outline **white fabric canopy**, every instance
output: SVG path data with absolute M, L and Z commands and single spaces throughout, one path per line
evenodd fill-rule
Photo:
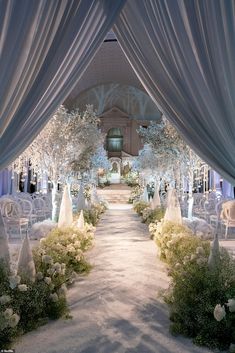
M 211 166 L 232 183 L 235 184 L 235 2 L 231 0 L 208 0 L 204 1 L 190 0 L 136 0 L 127 2 L 115 24 L 114 30 L 120 44 L 129 61 L 146 90 L 168 119 L 173 123 L 193 149 Z
M 123 0 L 72 0 L 0 0 L 0 171 L 20 154 L 35 137 L 45 124 L 53 113 L 69 94 L 89 64 L 126 0 Z

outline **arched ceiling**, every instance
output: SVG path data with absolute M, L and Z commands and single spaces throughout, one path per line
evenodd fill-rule
M 127 112 L 130 116 L 139 119 L 157 120 L 160 116 L 159 111 L 155 105 L 146 93 L 142 85 L 130 65 L 128 61 L 123 53 L 113 32 L 110 31 L 87 69 L 70 95 L 64 103 L 70 109 L 78 108 L 83 110 L 86 104 L 93 104 L 99 116 L 104 111 L 109 110 L 113 104 L 122 110 Z
M 148 95 L 141 90 L 137 88 L 132 86 L 115 83 L 110 83 L 106 84 L 102 84 L 89 89 L 87 91 L 83 92 L 77 97 L 70 101 L 69 109 L 74 109 L 79 108 L 79 110 L 84 111 L 87 104 L 92 104 L 98 116 L 102 115 L 105 112 L 115 107 L 126 113 L 130 117 L 139 120 L 157 120 L 161 118 L 161 114 L 153 102 Z

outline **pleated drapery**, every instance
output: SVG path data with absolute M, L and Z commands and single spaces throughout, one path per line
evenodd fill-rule
M 65 99 L 72 90 L 87 67 L 99 47 L 125 2 L 124 0 L 0 0 L 0 170 L 7 165 L 25 149 L 43 127 L 57 108 Z
M 235 185 L 235 1 L 229 0 L 129 0 L 125 5 L 119 17 L 115 23 L 114 30 L 120 44 L 130 63 L 146 90 L 160 109 L 181 133 L 191 147 L 212 167 L 229 181 Z

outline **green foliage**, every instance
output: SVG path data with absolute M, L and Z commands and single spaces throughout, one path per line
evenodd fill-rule
M 132 203 L 131 204 L 135 202 L 138 202 L 136 201 L 140 199 L 139 198 L 142 192 L 142 190 L 139 184 L 134 186 L 133 185 L 131 192 L 128 202 L 128 203 Z
M 93 242 L 93 226 L 86 224 L 84 230 L 82 231 L 75 227 L 61 229 L 55 228 L 49 233 L 47 237 L 42 239 L 38 247 L 34 248 L 33 253 L 37 273 L 35 282 L 31 282 L 25 278 L 14 276 L 8 271 L 4 263 L 0 263 L 0 348 L 7 348 L 14 339 L 17 336 L 33 329 L 51 319 L 56 319 L 64 315 L 68 315 L 68 308 L 66 298 L 66 284 L 70 284 L 74 279 L 75 274 L 87 272 L 90 270 L 90 265 L 85 259 L 84 252 L 92 246 Z M 99 206 L 99 211 L 104 210 L 104 206 Z
M 128 186 L 133 187 L 138 187 L 139 185 L 139 178 L 138 173 L 129 171 L 123 178 L 124 181 Z
M 165 209 L 162 207 L 158 207 L 153 210 L 148 208 L 144 210 L 142 216 L 143 222 L 149 225 L 149 224 L 154 222 L 158 222 L 163 218 L 165 213 Z
M 161 258 L 169 264 L 169 274 L 172 278 L 170 287 L 165 294 L 165 300 L 170 307 L 171 331 L 174 335 L 181 334 L 193 338 L 194 343 L 206 346 L 212 349 L 228 349 L 231 343 L 235 343 L 235 303 L 231 308 L 228 304 L 230 299 L 235 302 L 235 262 L 224 248 L 220 250 L 219 266 L 211 270 L 208 265 L 209 251 L 210 246 L 209 242 L 196 237 L 192 233 L 188 228 L 182 225 L 177 225 L 169 222 L 165 223 L 163 221 L 156 224 L 151 224 L 150 229 L 159 248 Z M 218 318 L 214 312 L 217 305 L 219 305 L 219 309 L 224 310 L 224 314 Z
M 138 215 L 142 216 L 144 210 L 148 207 L 148 203 L 143 201 L 139 201 L 135 203 L 134 204 L 133 209 L 134 207 L 135 213 L 136 211 Z
M 48 255 L 52 258 L 54 262 L 64 263 L 66 266 L 66 275 L 70 276 L 73 271 L 79 273 L 88 272 L 90 269 L 90 265 L 86 260 L 84 256 L 83 252 L 87 250 L 92 246 L 93 242 L 93 233 L 85 230 L 81 231 L 75 227 L 61 229 L 55 228 L 49 233 L 47 237 L 41 240 L 39 247 L 34 249 L 34 254 L 37 265 L 40 266 L 41 260 L 42 255 Z
M 85 222 L 86 222 L 93 225 L 94 226 L 96 226 L 98 223 L 102 214 L 105 212 L 106 208 L 104 204 L 101 205 L 99 204 L 95 205 L 91 205 L 93 206 L 89 209 L 87 210 L 84 210 L 84 216 Z
M 160 258 L 166 262 L 169 255 L 171 241 L 173 243 L 178 238 L 178 242 L 182 237 L 184 239 L 185 236 L 192 236 L 192 242 L 193 240 L 193 234 L 191 230 L 185 226 L 181 225 L 179 225 L 169 222 L 164 222 L 164 220 L 162 220 L 162 221 L 158 223 L 156 229 L 155 227 L 154 239 L 156 242 L 159 248 L 160 254 Z
M 5 266 L 2 262 L 0 265 L 0 345 L 1 349 L 8 348 L 16 337 L 45 323 L 50 319 L 54 319 L 60 317 L 68 312 L 68 308 L 65 295 L 65 286 L 66 278 L 64 274 L 55 270 L 49 276 L 48 271 L 52 269 L 54 265 L 51 261 L 51 264 L 44 264 L 44 268 L 40 265 L 40 272 L 38 267 L 36 267 L 37 273 L 37 279 L 33 282 L 13 275 L 5 270 Z M 55 268 L 59 269 L 61 265 L 57 264 Z
M 166 300 L 170 307 L 172 324 L 171 331 L 175 334 L 182 334 L 193 338 L 194 342 L 200 345 L 204 345 L 210 348 L 228 349 L 231 342 L 235 342 L 235 312 L 230 312 L 226 305 L 228 299 L 235 298 L 235 264 L 226 251 L 221 251 L 220 269 L 213 271 L 209 270 L 207 262 L 208 260 L 208 254 L 202 255 L 195 253 L 191 255 L 190 259 L 186 258 L 184 262 L 178 265 L 171 271 L 172 279 L 172 285 L 170 290 L 166 296 Z M 218 322 L 213 315 L 214 309 L 217 304 L 225 305 L 226 311 L 226 317 Z

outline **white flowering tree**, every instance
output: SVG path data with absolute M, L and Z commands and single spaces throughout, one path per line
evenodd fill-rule
M 188 177 L 189 190 L 191 194 L 192 190 L 193 184 L 193 173 L 194 171 L 202 161 L 190 147 L 186 143 L 174 127 L 164 118 L 159 122 L 153 122 L 146 128 L 140 127 L 138 132 L 144 143 L 149 144 L 157 158 L 156 168 L 160 177 L 166 177 L 176 181 L 179 187 L 183 175 Z
M 90 168 L 91 160 L 92 155 L 95 153 L 97 146 L 103 143 L 104 137 L 98 128 L 99 119 L 97 118 L 92 106 L 88 105 L 84 114 L 77 111 L 68 112 L 62 105 L 43 129 L 25 151 L 17 159 L 13 164 L 13 169 L 17 165 L 18 171 L 23 170 L 23 166 L 29 163 L 35 174 L 40 177 L 46 174 L 50 179 L 53 184 L 53 201 L 55 201 L 58 182 L 65 183 L 70 182 L 74 175 L 78 173 L 82 174 Z
M 104 173 L 108 173 L 108 172 L 111 168 L 111 164 L 109 160 L 107 155 L 107 151 L 104 149 L 103 144 L 99 146 L 98 146 L 96 150 L 91 159 L 91 167 L 92 171 L 95 175 L 95 178 L 98 174 L 100 169 Z

